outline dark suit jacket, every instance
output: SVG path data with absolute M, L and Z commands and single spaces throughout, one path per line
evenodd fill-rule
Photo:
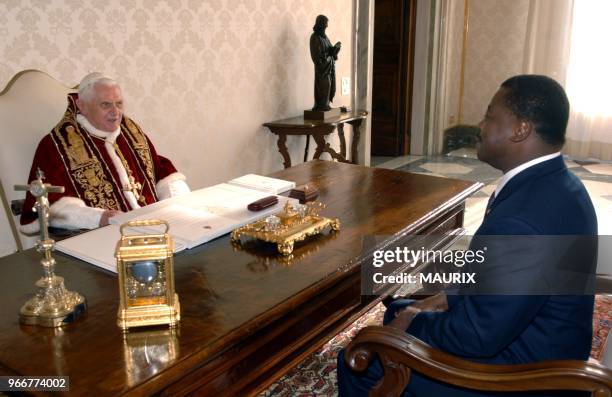
M 545 360 L 564 359 L 587 360 L 591 345 L 593 302 L 593 295 L 460 295 L 448 295 L 449 310 L 445 312 L 424 312 L 417 315 L 407 331 L 427 343 L 439 349 L 474 361 L 490 363 L 526 363 Z M 592 203 L 584 187 L 578 178 L 568 171 L 560 156 L 531 167 L 513 177 L 502 190 L 483 221 L 475 236 L 498 235 L 597 235 L 597 221 Z M 595 272 L 594 264 L 586 263 L 586 272 Z M 531 268 L 537 268 L 538 263 L 531 263 Z

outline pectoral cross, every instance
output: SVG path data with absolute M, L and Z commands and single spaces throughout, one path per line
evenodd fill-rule
M 124 186 L 123 190 L 126 191 L 131 191 L 134 195 L 138 201 L 140 196 L 139 192 L 142 188 L 142 186 L 138 181 L 137 183 L 135 179 L 133 176 L 129 176 L 129 183 Z
M 48 193 L 64 193 L 64 186 L 53 186 L 47 183 L 43 183 L 44 175 L 43 171 L 37 168 L 37 179 L 33 180 L 29 185 L 15 185 L 14 188 L 17 191 L 29 191 L 36 199 L 36 203 L 33 209 L 38 215 L 41 237 L 41 241 L 45 242 L 45 241 L 49 240 L 48 233 L 48 209 L 49 211 Z

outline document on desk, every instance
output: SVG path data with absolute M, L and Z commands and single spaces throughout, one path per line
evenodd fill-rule
M 59 251 L 102 268 L 115 273 L 117 272 L 115 256 L 114 258 L 116 245 L 120 238 L 119 225 L 109 225 L 57 242 L 55 249 Z
M 252 202 L 268 196 L 268 193 L 225 183 L 194 191 L 189 194 L 161 201 L 154 204 L 121 214 L 110 219 L 111 224 L 122 224 L 132 220 L 157 219 L 168 221 L 170 228 L 169 234 L 177 241 L 182 243 L 189 249 L 211 240 L 247 224 L 279 211 L 289 198 L 279 196 L 279 203 L 262 211 L 254 212 L 248 210 L 247 205 Z
M 116 267 L 114 255 L 117 242 L 120 238 L 120 225 L 132 220 L 159 219 L 168 222 L 170 235 L 175 243 L 175 252 L 195 247 L 230 232 L 235 229 L 280 211 L 286 202 L 296 200 L 285 197 L 279 197 L 279 203 L 264 210 L 256 212 L 249 211 L 246 205 L 271 194 L 230 184 L 224 183 L 195 191 L 188 194 L 160 201 L 151 205 L 118 215 L 110 219 L 111 225 L 101 228 L 58 242 L 56 248 L 60 251 L 116 273 Z M 131 234 L 159 232 L 161 229 L 138 227 L 132 229 Z
M 296 186 L 295 182 L 253 174 L 248 174 L 241 177 L 230 180 L 228 183 L 233 185 L 245 187 L 250 189 L 259 190 L 273 194 L 279 194 L 294 188 Z

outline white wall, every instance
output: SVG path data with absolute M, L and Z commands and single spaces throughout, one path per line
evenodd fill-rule
M 465 52 L 464 79 L 464 90 L 462 98 L 460 93 L 461 71 L 461 59 L 463 48 L 464 11 L 464 1 L 448 0 L 445 18 L 447 29 L 446 43 L 445 88 L 442 99 L 444 103 L 444 115 L 442 129 L 458 124 L 478 125 L 492 96 L 503 81 L 512 76 L 523 72 L 524 51 L 529 9 L 529 0 L 469 0 L 468 34 Z M 460 101 L 463 106 L 463 114 L 459 115 Z M 434 132 L 441 135 L 442 131 Z
M 523 63 L 529 4 L 529 0 L 516 0 L 512 1 L 498 0 L 471 0 L 470 5 L 468 40 L 466 57 L 463 123 L 476 125 L 482 118 L 490 99 L 503 81 L 512 76 L 523 72 Z

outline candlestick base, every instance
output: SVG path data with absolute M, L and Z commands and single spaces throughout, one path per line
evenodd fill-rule
M 86 300 L 83 296 L 76 292 L 68 291 L 64 285 L 64 278 L 57 276 L 53 276 L 49 279 L 44 277 L 35 282 L 38 289 L 35 296 L 28 300 L 20 310 L 20 323 L 30 325 L 38 325 L 46 327 L 58 327 L 66 323 L 70 323 L 86 311 Z

